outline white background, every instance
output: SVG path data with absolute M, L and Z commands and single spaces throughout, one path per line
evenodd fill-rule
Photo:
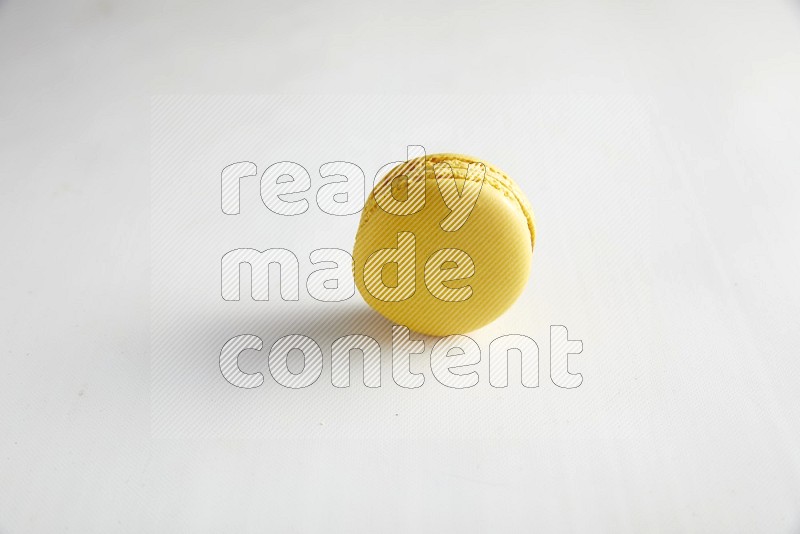
M 800 13 L 796 4 L 777 2 L 650 2 L 421 5 L 192 3 L 174 5 L 11 1 L 0 4 L 0 122 L 3 370 L 0 391 L 0 532 L 97 531 L 477 531 L 518 530 L 595 531 L 796 532 L 800 527 L 800 422 L 798 382 L 798 220 Z M 462 393 L 437 385 L 428 370 L 424 387 L 407 393 L 386 380 L 377 392 L 358 387 L 336 391 L 323 376 L 312 391 L 282 392 L 269 382 L 252 396 L 237 396 L 206 366 L 178 385 L 221 387 L 222 397 L 177 395 L 210 423 L 159 430 L 151 416 L 151 282 L 160 232 L 150 221 L 151 172 L 158 146 L 151 138 L 151 95 L 188 93 L 251 94 L 284 93 L 438 93 L 438 97 L 372 97 L 364 102 L 401 102 L 363 115 L 345 113 L 354 97 L 342 96 L 336 114 L 357 117 L 332 138 L 332 123 L 312 132 L 290 131 L 272 152 L 268 121 L 255 121 L 226 139 L 262 169 L 277 159 L 295 159 L 314 172 L 325 161 L 350 158 L 370 172 L 403 154 L 405 143 L 473 153 L 497 164 L 518 180 L 533 204 L 540 232 L 529 287 L 512 311 L 474 336 L 480 341 L 525 328 L 546 352 L 548 324 L 566 324 L 585 350 L 573 360 L 585 383 L 576 390 L 559 390 L 543 376 L 536 390 L 490 388 L 484 354 L 481 385 Z M 206 333 L 212 358 L 221 334 L 256 333 L 268 338 L 290 332 L 257 322 L 284 313 L 288 302 L 267 308 L 239 303 L 249 325 L 191 304 L 176 329 Z M 197 169 L 176 168 L 176 182 L 214 190 L 222 166 L 240 159 L 200 144 L 181 152 Z M 387 328 L 355 299 L 335 311 L 310 309 L 300 331 L 329 320 L 349 334 L 351 316 L 379 332 Z M 296 230 L 310 245 L 348 247 L 357 219 L 347 218 L 314 235 L 300 222 Z M 482 120 L 482 130 L 457 129 L 442 111 L 467 101 Z M 224 432 L 213 410 L 226 401 L 240 408 Z M 193 203 L 191 224 L 208 224 L 203 206 Z M 237 114 L 205 118 L 235 124 Z M 253 242 L 257 225 L 241 246 L 270 246 Z M 264 226 L 264 240 L 279 239 Z
M 630 409 L 633 399 L 618 394 L 653 374 L 657 360 L 640 357 L 653 335 L 654 305 L 653 286 L 664 278 L 652 242 L 675 242 L 652 227 L 653 214 L 663 205 L 653 194 L 669 184 L 652 124 L 657 118 L 648 98 L 637 96 L 506 95 L 502 96 L 455 96 L 155 98 L 153 113 L 151 255 L 152 265 L 152 390 L 153 432 L 156 437 L 299 437 L 400 438 L 416 435 L 427 438 L 490 438 L 497 442 L 536 436 L 556 419 L 580 418 L 601 426 L 618 424 L 618 408 Z M 405 391 L 392 380 L 391 324 L 368 309 L 359 296 L 343 302 L 319 302 L 307 293 L 306 282 L 311 271 L 310 252 L 324 247 L 351 251 L 360 215 L 332 216 L 318 206 L 317 193 L 324 182 L 317 169 L 327 161 L 343 160 L 357 163 L 367 175 L 361 186 L 370 188 L 376 172 L 388 162 L 404 159 L 410 143 L 424 145 L 430 154 L 453 148 L 500 162 L 534 201 L 539 230 L 531 282 L 521 298 L 501 319 L 469 335 L 482 347 L 478 387 L 465 391 L 451 391 L 433 379 L 428 354 L 413 357 L 412 371 L 429 375 L 420 391 Z M 248 372 L 267 372 L 266 356 L 276 339 L 293 333 L 309 336 L 328 353 L 335 338 L 350 334 L 370 335 L 384 348 L 382 391 L 366 390 L 358 357 L 351 368 L 352 392 L 332 388 L 329 362 L 321 378 L 306 391 L 286 390 L 271 380 L 257 391 L 238 390 L 221 378 L 219 352 L 228 340 L 243 333 L 261 336 L 267 350 L 242 355 L 241 367 Z M 275 268 L 271 274 L 269 303 L 250 300 L 248 267 L 238 303 L 220 297 L 220 262 L 225 252 L 242 248 L 290 250 L 300 261 L 299 301 L 282 302 Z M 528 391 L 520 385 L 519 362 L 512 360 L 511 388 L 499 391 L 489 385 L 489 342 L 507 334 L 523 334 L 537 341 L 542 352 L 542 390 Z M 259 194 L 260 176 L 271 163 L 288 159 L 304 166 L 312 175 L 310 191 L 290 196 L 308 201 L 308 211 L 290 218 L 268 211 Z M 584 391 L 563 391 L 549 381 L 549 325 L 566 325 L 589 349 L 571 368 L 588 374 Z M 220 207 L 220 169 L 244 158 L 254 162 L 261 171 L 240 181 L 240 214 L 225 216 Z M 647 388 L 636 394 L 636 404 L 649 415 L 641 401 L 660 394 Z M 587 411 L 585 403 L 602 403 L 603 409 Z M 416 336 L 431 348 L 436 338 Z

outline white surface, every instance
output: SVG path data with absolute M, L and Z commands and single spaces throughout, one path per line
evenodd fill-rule
M 2 243 L 4 368 L 0 402 L 0 532 L 107 531 L 485 531 L 529 529 L 575 531 L 796 532 L 800 524 L 800 397 L 797 392 L 798 300 L 797 267 L 800 41 L 796 3 L 540 3 L 534 6 L 409 5 L 378 8 L 371 4 L 270 5 L 190 3 L 168 7 L 98 2 L 37 4 L 12 1 L 0 4 L 0 136 Z M 431 383 L 411 392 L 381 387 L 378 405 L 403 394 L 403 417 L 373 407 L 364 388 L 350 388 L 346 403 L 329 384 L 314 391 L 312 403 L 294 407 L 281 432 L 269 437 L 263 429 L 274 413 L 252 420 L 260 436 L 238 431 L 194 440 L 153 438 L 150 414 L 150 100 L 155 93 L 318 93 L 408 92 L 522 94 L 492 97 L 499 114 L 513 120 L 518 102 L 578 101 L 563 127 L 555 114 L 547 135 L 532 126 L 527 139 L 456 134 L 420 121 L 417 138 L 365 138 L 364 145 L 393 153 L 363 153 L 375 165 L 402 156 L 403 144 L 461 140 L 520 179 L 536 210 L 541 230 L 530 287 L 519 304 L 491 328 L 505 334 L 525 320 L 545 351 L 547 325 L 565 323 L 585 347 L 575 361 L 586 382 L 576 390 L 560 391 L 545 378 L 523 404 L 520 390 L 477 389 L 462 396 Z M 321 162 L 348 155 L 306 148 Z M 263 169 L 275 156 L 244 150 Z M 586 191 L 567 207 L 564 192 Z M 254 402 L 275 393 L 264 388 Z

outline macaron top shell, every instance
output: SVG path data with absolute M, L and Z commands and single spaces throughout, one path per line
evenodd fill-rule
M 408 169 L 422 162 L 412 160 L 391 170 L 376 187 L 365 205 L 353 252 L 355 282 L 360 293 L 368 304 L 391 321 L 420 333 L 438 336 L 466 333 L 481 327 L 496 319 L 518 298 L 528 281 L 535 231 L 532 213 L 528 201 L 513 181 L 493 166 L 479 159 L 455 154 L 427 155 L 424 173 L 407 173 Z M 449 163 L 455 180 L 463 192 L 463 180 L 476 180 L 476 175 L 467 173 L 470 164 L 484 163 L 486 172 L 475 205 L 462 225 L 456 231 L 448 231 L 440 224 L 452 211 L 444 201 L 434 168 L 437 163 Z M 424 176 L 424 205 L 412 213 L 399 215 L 385 211 L 374 196 L 391 194 L 395 199 L 408 199 L 409 187 L 420 187 Z M 397 263 L 386 262 L 379 273 L 365 267 L 376 263 L 367 261 L 382 250 L 402 248 L 406 256 Z M 386 287 L 413 286 L 413 290 L 404 294 L 402 300 L 393 300 L 375 289 L 377 276 Z M 449 269 L 454 269 L 449 278 L 443 275 Z M 454 299 L 444 295 L 459 295 Z
M 450 153 L 429 154 L 426 158 L 426 179 L 435 179 L 433 166 L 440 163 L 446 163 L 452 168 L 456 179 L 467 179 L 467 170 L 470 164 L 480 163 L 485 166 L 485 183 L 500 190 L 507 198 L 515 200 L 526 219 L 529 230 L 532 250 L 535 243 L 535 223 L 532 208 L 527 198 L 515 182 L 510 177 L 487 161 L 469 155 Z M 373 191 L 368 198 L 362 213 L 362 225 L 376 209 L 380 209 L 375 199 L 375 192 Z M 381 181 L 383 183 L 393 180 L 407 168 L 423 158 L 418 158 L 408 162 L 404 165 L 399 165 L 392 169 Z M 393 191 L 397 195 L 403 193 L 404 182 L 399 182 Z

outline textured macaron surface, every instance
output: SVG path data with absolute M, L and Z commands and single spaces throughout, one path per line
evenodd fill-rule
M 356 286 L 367 303 L 395 324 L 407 326 L 418 332 L 437 336 L 464 333 L 477 329 L 498 317 L 518 298 L 528 280 L 535 234 L 532 212 L 525 196 L 509 177 L 490 164 L 476 158 L 453 154 L 436 154 L 404 163 L 392 169 L 376 186 L 366 203 L 357 234 L 353 254 Z M 445 221 L 452 220 L 454 195 L 467 196 L 466 181 L 472 181 L 472 192 L 479 191 L 473 207 L 465 218 L 448 227 Z M 409 210 L 406 214 L 386 209 L 387 201 L 402 201 Z M 453 181 L 458 189 L 444 187 L 443 179 Z
M 535 243 L 535 225 L 532 208 L 527 198 L 515 182 L 510 177 L 490 163 L 478 158 L 469 155 L 449 153 L 430 154 L 426 158 L 426 171 L 425 176 L 427 180 L 435 179 L 434 165 L 441 164 L 450 165 L 457 180 L 469 179 L 466 172 L 470 164 L 481 163 L 485 166 L 484 184 L 495 188 L 508 198 L 516 202 L 526 219 L 531 238 L 531 250 Z M 383 183 L 394 180 L 406 169 L 412 166 L 423 158 L 419 158 L 393 168 L 381 181 Z M 380 209 L 375 198 L 375 190 L 367 200 L 362 216 L 362 222 L 370 217 L 374 210 Z M 403 194 L 404 182 L 399 182 L 393 190 L 396 195 Z

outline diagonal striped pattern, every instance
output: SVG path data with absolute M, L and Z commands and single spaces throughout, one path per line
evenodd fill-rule
M 299 297 L 299 261 L 293 252 L 285 249 L 270 249 L 263 251 L 251 249 L 235 249 L 225 254 L 221 261 L 221 292 L 223 300 L 234 301 L 240 300 L 241 264 L 249 264 L 251 276 L 251 291 L 253 300 L 266 301 L 270 300 L 269 289 L 269 277 L 270 265 L 274 263 L 279 266 L 280 287 L 281 299 L 288 301 L 297 301 Z
M 437 299 L 448 302 L 460 302 L 469 299 L 473 293 L 472 285 L 459 285 L 458 281 L 470 278 L 475 274 L 475 265 L 471 257 L 463 249 L 447 248 L 434 252 L 426 262 L 424 272 L 426 289 Z
M 242 388 L 249 389 L 258 387 L 262 385 L 264 381 L 263 374 L 259 372 L 253 373 L 245 373 L 240 369 L 238 361 L 240 354 L 248 349 L 259 351 L 263 348 L 263 341 L 257 336 L 245 334 L 237 336 L 226 342 L 221 351 L 220 358 L 220 370 L 227 381 L 233 385 Z
M 431 371 L 437 381 L 450 388 L 462 389 L 472 387 L 478 384 L 479 376 L 474 369 L 461 373 L 453 372 L 460 367 L 478 364 L 481 360 L 481 351 L 477 342 L 467 335 L 452 335 L 440 339 L 435 343 L 431 351 L 430 360 Z
M 381 386 L 381 348 L 379 342 L 370 336 L 358 334 L 352 334 L 335 339 L 331 347 L 331 382 L 336 387 L 344 388 L 350 386 L 350 360 L 353 352 L 360 352 L 363 357 L 363 381 L 366 387 L 376 388 Z
M 398 248 L 388 248 L 375 251 L 367 260 L 364 267 L 364 283 L 367 290 L 376 299 L 386 302 L 399 302 L 411 298 L 414 294 L 416 288 L 415 267 L 416 260 L 415 241 L 415 235 L 411 232 L 400 232 L 397 236 Z M 391 267 L 396 271 L 393 277 L 386 267 Z
M 583 378 L 580 373 L 570 373 L 568 367 L 569 359 L 569 355 L 582 353 L 583 347 L 583 342 L 579 340 L 569 340 L 567 327 L 560 325 L 552 325 L 550 328 L 550 354 L 551 366 L 550 370 L 553 383 L 562 388 L 575 388 L 581 385 Z
M 520 361 L 520 371 L 522 385 L 529 388 L 539 387 L 539 349 L 537 343 L 532 339 L 524 335 L 510 334 L 495 339 L 490 343 L 489 352 L 489 377 L 490 383 L 493 387 L 504 388 L 508 386 L 509 380 L 509 359 L 518 357 Z
M 445 204 L 452 211 L 441 221 L 440 225 L 443 230 L 450 232 L 458 231 L 467 221 L 478 199 L 485 180 L 486 171 L 485 164 L 478 162 L 469 163 L 465 171 L 456 175 L 453 165 L 448 161 L 433 163 L 434 174 L 439 191 Z
M 295 334 L 291 334 L 280 338 L 274 343 L 270 351 L 269 360 L 269 370 L 275 381 L 282 386 L 292 389 L 300 389 L 310 386 L 321 376 L 323 364 L 323 354 L 318 344 L 308 336 Z M 298 349 L 303 355 L 303 369 L 296 373 L 289 370 L 288 360 L 289 352 Z
M 410 339 L 410 330 L 404 326 L 396 325 L 392 327 L 392 376 L 396 384 L 402 387 L 412 389 L 420 387 L 424 384 L 425 378 L 423 374 L 419 373 L 413 373 L 411 369 L 411 355 L 424 353 L 425 348 L 425 344 L 423 340 Z
M 223 212 L 228 215 L 235 215 L 240 213 L 240 179 L 257 175 L 257 167 L 254 163 L 247 161 L 230 164 L 221 171 L 221 208 Z

